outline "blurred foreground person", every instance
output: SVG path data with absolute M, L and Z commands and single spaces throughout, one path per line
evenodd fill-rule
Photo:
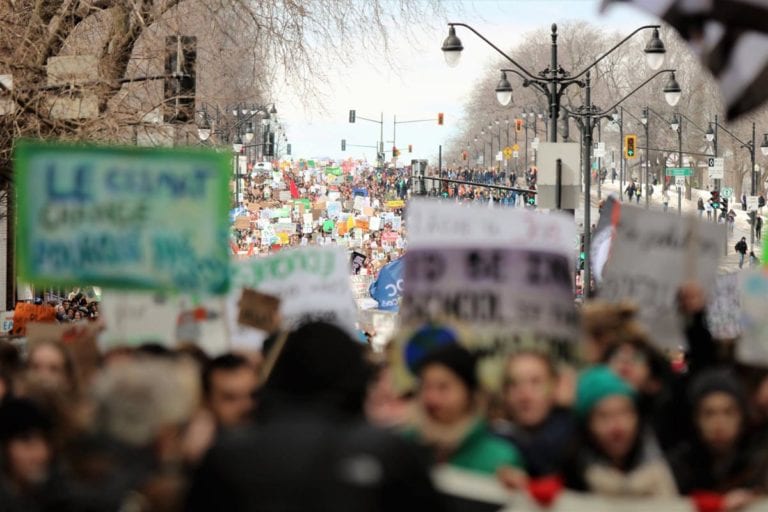
M 205 458 L 195 477 L 187 501 L 188 511 L 371 511 L 440 510 L 427 470 L 412 447 L 394 435 L 367 425 L 363 418 L 363 407 L 371 371 L 364 359 L 363 347 L 337 327 L 322 323 L 310 323 L 271 343 L 275 363 L 260 394 L 255 425 L 223 436 Z
M 508 440 L 521 451 L 527 473 L 532 477 L 539 477 L 559 473 L 566 453 L 576 431 L 576 423 L 571 412 L 556 405 L 556 393 L 558 386 L 558 374 L 552 360 L 544 354 L 532 352 L 521 352 L 510 357 L 507 363 L 504 390 L 504 401 L 509 420 L 496 425 L 498 434 Z
M 576 411 L 581 421 L 582 438 L 575 447 L 566 464 L 564 474 L 566 486 L 574 490 L 623 497 L 675 496 L 677 491 L 671 471 L 652 435 L 644 432 L 635 401 L 635 390 L 606 366 L 597 366 L 585 371 L 579 378 L 577 389 Z
M 50 437 L 53 426 L 50 417 L 31 400 L 10 398 L 6 400 L 0 408 L 0 442 L 2 470 L 0 474 L 0 512 L 33 512 L 45 509 L 51 480 L 50 475 L 53 457 L 53 449 Z
M 671 454 L 670 461 L 681 493 L 690 494 L 700 490 L 724 494 L 726 510 L 736 510 L 754 500 L 759 492 L 765 492 L 768 479 L 765 453 L 754 445 L 748 434 L 748 405 L 746 393 L 732 374 L 722 370 L 711 370 L 703 373 L 693 381 L 690 391 L 695 429 L 695 436 L 680 446 Z
M 252 416 L 254 404 L 253 396 L 258 384 L 256 374 L 250 363 L 245 357 L 233 354 L 224 354 L 210 361 L 203 372 L 203 389 L 206 406 L 213 415 L 218 426 L 222 428 L 230 428 L 245 424 Z
M 95 512 L 124 510 L 173 512 L 181 509 L 186 487 L 185 455 L 199 440 L 194 438 L 195 427 L 189 423 L 200 404 L 199 374 L 191 363 L 152 356 L 141 356 L 134 360 L 126 359 L 107 367 L 95 379 L 91 395 L 90 431 L 72 443 L 65 455 L 63 470 L 65 492 L 59 496 L 53 510 L 62 511 Z
M 468 350 L 456 343 L 450 343 L 430 349 L 416 364 L 416 371 L 419 381 L 417 396 L 419 408 L 414 430 L 408 432 L 416 441 L 429 449 L 434 462 L 493 476 L 501 470 L 522 469 L 523 460 L 516 448 L 490 432 L 483 418 L 478 404 L 479 392 L 475 366 L 475 359 Z

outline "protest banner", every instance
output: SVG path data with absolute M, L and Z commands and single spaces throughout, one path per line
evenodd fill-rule
M 403 291 L 403 259 L 400 258 L 384 266 L 380 271 L 376 280 L 371 283 L 369 290 L 370 296 L 377 301 L 379 310 L 397 312 Z
M 340 202 L 336 201 L 329 201 L 326 206 L 326 210 L 329 218 L 338 219 L 342 212 L 342 206 Z
M 350 256 L 350 264 L 351 270 L 353 275 L 358 275 L 364 267 L 367 257 L 365 254 L 359 252 L 353 251 Z
M 741 294 L 740 298 L 743 323 L 743 329 L 742 336 L 736 347 L 736 359 L 740 362 L 751 365 L 768 366 L 768 313 L 768 267 L 741 272 L 739 276 Z
M 401 200 L 391 200 L 386 202 L 386 206 L 390 208 L 395 209 L 403 208 L 405 205 L 405 201 Z
M 369 219 L 365 218 L 356 218 L 355 221 L 355 227 L 363 231 L 368 231 L 369 229 Z
M 622 205 L 619 211 L 613 214 L 619 215 L 609 257 L 603 269 L 603 281 L 598 291 L 598 296 L 609 301 L 634 301 L 639 307 L 639 319 L 653 336 L 653 341 L 662 348 L 673 349 L 686 345 L 677 306 L 677 295 L 680 287 L 686 280 L 695 280 L 707 291 L 713 290 L 726 226 L 704 222 L 694 217 L 682 217 Z
M 283 320 L 283 327 L 289 329 L 311 320 L 325 320 L 336 324 L 355 336 L 356 307 L 350 286 L 349 261 L 344 251 L 336 247 L 304 247 L 285 250 L 269 256 L 235 263 L 233 267 L 233 289 L 228 298 L 228 313 L 230 332 L 233 345 L 258 349 L 267 335 L 266 331 L 240 325 L 237 321 L 238 305 L 243 288 L 249 288 L 280 299 L 280 314 Z
M 373 216 L 369 218 L 369 230 L 372 231 L 378 231 L 380 228 L 380 218 L 375 216 Z
M 483 354 L 485 370 L 493 363 L 497 374 L 479 369 L 484 382 L 489 387 L 497 387 L 502 356 L 523 346 L 549 342 L 570 342 L 578 337 L 577 315 L 573 300 L 573 285 L 570 271 L 575 256 L 571 241 L 575 236 L 575 228 L 568 216 L 513 209 L 493 210 L 483 207 L 456 208 L 451 204 L 426 200 L 412 200 L 408 209 L 409 249 L 405 256 L 405 271 L 403 293 L 400 309 L 404 338 L 429 323 L 443 323 L 471 331 L 471 336 L 459 337 L 470 349 Z M 408 363 L 410 347 L 403 341 L 403 350 L 394 351 Z
M 382 242 L 386 242 L 392 244 L 393 244 L 398 240 L 399 236 L 398 232 L 392 231 L 387 231 L 381 234 L 381 236 Z
M 46 305 L 38 305 L 30 303 L 17 303 L 13 315 L 13 324 L 10 333 L 15 336 L 22 336 L 26 335 L 26 327 L 28 323 L 35 322 L 56 323 L 56 313 L 54 307 Z
M 370 284 L 373 280 L 373 276 L 369 275 L 353 275 L 350 277 L 351 281 L 352 290 L 355 300 L 370 298 L 369 289 Z
M 14 153 L 18 222 L 17 239 L 20 278 L 33 284 L 75 286 L 85 282 L 109 287 L 166 290 L 195 290 L 222 294 L 228 287 L 228 216 L 230 159 L 215 151 L 135 148 L 118 148 L 21 141 Z
M 732 340 L 741 336 L 742 331 L 741 320 L 741 307 L 739 277 L 737 273 L 717 275 L 714 288 L 710 294 L 706 310 L 707 324 L 714 338 L 722 340 Z
M 283 190 L 279 192 L 278 197 L 281 202 L 285 202 L 290 200 L 291 199 L 291 195 L 290 191 L 284 190 Z

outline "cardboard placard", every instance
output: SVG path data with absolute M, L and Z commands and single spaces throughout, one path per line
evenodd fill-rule
M 277 331 L 280 323 L 279 314 L 280 300 L 273 296 L 255 291 L 249 288 L 243 288 L 239 304 L 238 324 L 253 327 L 264 331 L 270 333 Z
M 21 141 L 16 147 L 14 159 L 17 193 L 19 277 L 26 282 L 43 286 L 77 286 L 84 282 L 108 287 L 224 293 L 228 287 L 228 253 L 227 236 L 231 166 L 228 156 L 214 151 L 155 148 L 114 148 L 43 142 Z
M 26 326 L 30 323 L 34 322 L 49 323 L 56 323 L 56 312 L 54 307 L 46 305 L 37 305 L 29 303 L 17 303 L 13 315 L 13 325 L 10 334 L 17 336 L 22 336 L 26 335 Z
M 240 216 L 235 219 L 234 225 L 235 229 L 241 230 L 245 230 L 250 228 L 251 224 L 250 218 L 246 216 Z

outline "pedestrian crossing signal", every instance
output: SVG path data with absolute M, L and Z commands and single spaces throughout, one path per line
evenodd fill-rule
M 346 151 L 346 141 L 347 140 L 343 139 L 341 141 L 341 149 L 342 151 Z
M 444 114 L 442 113 L 438 113 L 438 125 L 442 126 L 443 124 L 444 126 Z
M 627 135 L 625 138 L 625 158 L 631 159 L 636 157 L 636 149 L 637 135 Z

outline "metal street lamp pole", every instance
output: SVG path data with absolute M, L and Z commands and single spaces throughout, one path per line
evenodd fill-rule
M 585 82 L 586 82 L 585 93 L 585 105 L 587 114 L 583 121 L 583 125 L 584 155 L 582 161 L 583 165 L 584 183 L 584 245 L 585 249 L 583 291 L 584 297 L 588 297 L 591 289 L 591 190 L 591 170 L 592 132 L 593 128 L 592 121 L 591 78 L 591 72 L 587 72 Z
M 682 137 L 682 129 L 683 131 L 682 119 L 680 116 L 676 116 L 678 124 L 677 134 L 678 136 L 678 166 L 683 168 Z M 681 207 L 681 196 L 682 188 L 677 184 L 678 208 L 678 214 L 681 215 L 682 214 Z
M 624 112 L 624 108 L 622 105 L 620 108 L 619 127 L 619 134 L 621 151 L 620 152 L 620 169 L 619 173 L 620 183 L 620 201 L 623 202 L 624 194 L 625 168 L 625 158 L 624 137 L 623 124 Z
M 650 209 L 650 194 L 648 194 L 648 189 L 650 181 L 649 169 L 650 167 L 649 140 L 649 123 L 650 121 L 646 114 L 646 122 L 642 124 L 644 125 L 645 137 L 645 150 L 644 154 L 645 164 L 645 171 L 646 193 L 646 209 Z

